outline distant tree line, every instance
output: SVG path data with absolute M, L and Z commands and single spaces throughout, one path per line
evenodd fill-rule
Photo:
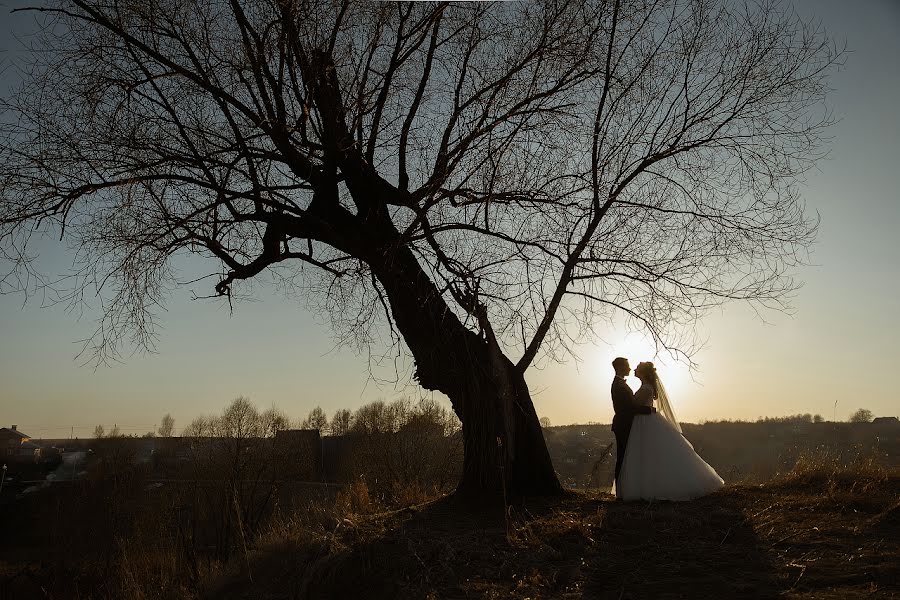
M 755 423 L 786 424 L 822 423 L 826 420 L 819 414 L 814 414 L 804 413 L 778 417 L 758 417 Z M 851 414 L 847 421 L 851 423 L 868 423 L 872 422 L 874 418 L 874 414 L 871 410 L 860 408 Z M 751 421 L 724 419 L 720 420 L 709 420 L 703 422 L 707 423 L 750 423 Z
M 453 489 L 462 468 L 463 446 L 460 421 L 452 411 L 432 399 L 400 398 L 392 401 L 378 400 L 361 406 L 356 410 L 338 409 L 330 420 L 318 405 L 304 418 L 294 421 L 278 408 L 260 409 L 243 395 L 232 400 L 219 414 L 197 416 L 181 430 L 181 437 L 189 439 L 190 460 L 179 459 L 171 446 L 157 446 L 151 466 L 137 464 L 135 444 L 124 443 L 128 437 L 171 437 L 175 431 L 175 419 L 167 413 L 154 433 L 123 436 L 117 426 L 108 431 L 102 424 L 96 427 L 94 437 L 103 442 L 95 446 L 89 471 L 91 480 L 124 482 L 127 478 L 155 476 L 185 483 L 166 487 L 170 505 L 177 507 L 178 530 L 176 536 L 186 560 L 193 565 L 206 553 L 223 562 L 247 540 L 255 538 L 278 507 L 286 507 L 313 499 L 309 494 L 335 494 L 332 488 L 303 488 L 292 483 L 316 481 L 322 454 L 315 444 L 295 443 L 294 436 L 277 436 L 279 432 L 298 429 L 315 430 L 324 436 L 342 437 L 329 447 L 335 481 L 350 490 L 341 492 L 355 508 L 359 508 L 355 496 L 365 496 L 368 509 L 410 505 Z
M 824 422 L 824 418 L 819 414 L 812 415 L 808 413 L 803 414 L 798 414 L 779 417 L 761 417 L 757 419 L 756 423 L 796 424 L 807 423 L 820 423 Z
M 336 410 L 330 422 L 321 406 L 317 406 L 310 411 L 307 416 L 293 423 L 285 413 L 273 407 L 260 413 L 244 396 L 236 399 L 222 416 L 201 416 L 194 419 L 182 432 L 182 437 L 230 437 L 234 419 L 240 414 L 247 420 L 248 433 L 252 433 L 251 437 L 273 437 L 277 431 L 290 429 L 295 426 L 300 429 L 316 430 L 322 435 L 342 436 L 353 433 L 398 431 L 412 419 L 431 419 L 449 435 L 461 429 L 461 424 L 454 414 L 432 400 L 424 400 L 416 407 L 409 398 L 404 398 L 388 403 L 381 399 L 365 405 L 354 411 L 344 408 Z M 784 424 L 821 423 L 826 421 L 821 414 L 800 413 L 791 415 L 774 417 L 758 417 L 755 423 Z M 148 432 L 139 437 L 172 437 L 175 432 L 175 419 L 168 413 L 162 418 L 160 426 L 156 432 Z M 123 435 L 116 424 L 108 433 L 102 424 L 98 424 L 93 431 L 93 438 L 136 437 Z M 848 423 L 868 423 L 873 421 L 874 413 L 868 409 L 860 408 L 849 416 Z M 704 420 L 707 423 L 748 423 L 753 422 L 739 419 Z M 547 416 L 539 418 L 542 429 L 551 427 L 551 420 Z M 594 420 L 586 424 L 597 424 Z

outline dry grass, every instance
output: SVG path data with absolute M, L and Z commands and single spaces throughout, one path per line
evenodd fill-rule
M 711 496 L 687 503 L 621 503 L 604 493 L 572 493 L 561 499 L 530 499 L 505 508 L 499 503 L 472 509 L 451 496 L 435 496 L 417 486 L 395 487 L 389 497 L 408 506 L 397 511 L 360 480 L 344 489 L 333 502 L 310 502 L 304 509 L 276 515 L 267 531 L 224 566 L 206 561 L 192 571 L 185 555 L 179 550 L 178 531 L 164 526 L 117 539 L 103 561 L 58 551 L 58 560 L 14 566 L 0 562 L 0 597 L 75 598 L 220 598 L 233 599 L 344 598 L 791 598 L 818 599 L 900 597 L 900 472 L 887 470 L 872 460 L 819 456 L 802 458 L 793 470 L 763 485 L 732 485 Z
M 730 486 L 713 495 L 688 503 L 620 503 L 606 494 L 573 493 L 561 500 L 530 500 L 505 510 L 502 505 L 473 512 L 456 506 L 451 496 L 393 513 L 335 515 L 329 511 L 295 516 L 270 533 L 247 565 L 235 563 L 227 574 L 209 585 L 209 597 L 218 598 L 633 598 L 849 598 L 894 597 L 900 594 L 900 473 L 888 471 L 864 461 L 850 469 L 819 459 L 806 458 L 792 471 L 763 486 Z

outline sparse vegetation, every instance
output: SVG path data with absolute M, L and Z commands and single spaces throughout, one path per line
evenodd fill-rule
M 897 428 L 845 423 L 818 423 L 805 417 L 686 426 L 685 432 L 705 455 L 726 459 L 715 439 L 726 440 L 731 448 L 755 448 L 755 460 L 765 462 L 761 449 L 778 455 L 771 469 L 727 478 L 730 484 L 720 493 L 691 503 L 626 504 L 611 502 L 607 465 L 600 459 L 582 475 L 593 489 L 571 493 L 562 500 L 525 499 L 507 506 L 496 502 L 472 508 L 449 496 L 462 459 L 458 419 L 435 401 L 376 401 L 332 420 L 328 461 L 340 484 L 308 485 L 321 458 L 280 436 L 290 419 L 275 408 L 259 411 L 247 398 L 237 398 L 221 414 L 197 418 L 185 429 L 196 437 L 148 440 L 158 445 L 152 461 L 144 463 L 136 453 L 143 439 L 122 437 L 93 439 L 83 478 L 43 488 L 19 500 L 0 498 L 11 545 L 0 550 L 0 589 L 16 597 L 83 598 L 219 598 L 350 597 L 365 586 L 369 598 L 472 597 L 513 598 L 558 596 L 656 598 L 673 589 L 692 589 L 692 597 L 770 597 L 782 592 L 819 598 L 847 598 L 896 593 L 900 475 Z M 556 426 L 544 431 L 564 480 L 568 480 L 564 449 L 574 457 L 577 446 L 559 445 L 565 438 L 609 454 L 611 446 L 591 437 L 608 431 L 608 425 Z M 801 445 L 819 430 L 834 443 Z M 336 435 L 334 423 L 343 423 L 345 436 Z M 698 564 L 713 562 L 720 567 L 712 571 Z
M 866 461 L 848 468 L 814 456 L 805 456 L 792 471 L 765 485 L 730 486 L 711 496 L 689 503 L 618 503 L 605 493 L 572 493 L 562 500 L 534 500 L 509 507 L 488 506 L 477 512 L 462 511 L 446 496 L 404 511 L 374 514 L 364 499 L 343 505 L 342 517 L 324 512 L 280 524 L 268 532 L 248 562 L 234 561 L 209 584 L 208 598 L 353 597 L 365 589 L 367 598 L 615 598 L 650 599 L 672 597 L 711 598 L 742 598 L 787 597 L 833 599 L 891 597 L 899 592 L 900 558 L 900 474 Z
M 238 397 L 219 414 L 199 417 L 186 426 L 183 438 L 100 437 L 84 442 L 84 476 L 23 494 L 23 484 L 7 486 L 0 501 L 7 536 L 16 541 L 0 550 L 0 598 L 9 590 L 54 598 L 194 598 L 202 596 L 207 582 L 233 560 L 247 560 L 270 530 L 300 520 L 329 518 L 333 524 L 348 515 L 369 514 L 411 505 L 448 492 L 461 467 L 459 423 L 449 411 L 432 401 L 378 401 L 341 420 L 355 424 L 341 440 L 332 435 L 327 462 L 308 436 L 285 435 L 290 419 L 276 408 L 259 411 L 248 398 Z M 326 467 L 341 483 L 323 483 L 322 469 Z M 144 442 L 154 444 L 152 455 L 145 452 Z

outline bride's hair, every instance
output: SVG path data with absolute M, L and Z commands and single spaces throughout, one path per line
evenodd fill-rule
M 635 376 L 643 380 L 646 378 L 655 388 L 658 377 L 654 364 L 652 362 L 646 361 L 638 364 L 634 371 Z

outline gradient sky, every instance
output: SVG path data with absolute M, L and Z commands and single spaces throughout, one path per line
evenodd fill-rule
M 900 365 L 900 108 L 900 1 L 798 0 L 795 4 L 801 15 L 818 19 L 832 37 L 849 45 L 845 66 L 832 79 L 834 92 L 830 100 L 840 121 L 831 131 L 831 153 L 808 178 L 803 190 L 809 208 L 820 212 L 822 223 L 812 265 L 798 273 L 805 285 L 794 298 L 795 314 L 767 313 L 761 317 L 744 305 L 729 305 L 697 324 L 705 345 L 693 358 L 700 366 L 694 373 L 661 357 L 656 360 L 680 420 L 689 421 L 812 413 L 843 419 L 862 406 L 879 415 L 900 415 L 900 394 L 894 381 Z M 375 383 L 393 377 L 393 365 L 375 368 L 370 376 L 367 357 L 335 346 L 326 318 L 308 312 L 300 305 L 261 288 L 256 301 L 237 305 L 233 315 L 219 302 L 190 301 L 187 288 L 172 295 L 164 315 L 156 354 L 135 354 L 121 364 L 95 369 L 76 360 L 80 340 L 92 332 L 94 314 L 70 315 L 61 307 L 41 308 L 41 298 L 0 295 L 0 427 L 15 424 L 32 437 L 88 436 L 96 424 L 117 425 L 127 434 L 154 430 L 165 412 L 174 415 L 178 431 L 197 415 L 219 412 L 234 396 L 245 395 L 263 409 L 275 405 L 297 419 L 319 404 L 330 416 L 337 408 L 355 408 L 374 399 L 423 394 L 418 388 Z M 538 414 L 557 424 L 612 420 L 609 390 L 612 357 L 623 354 L 633 361 L 653 359 L 652 349 L 641 336 L 604 325 L 600 333 L 609 345 L 584 345 L 578 361 L 531 370 L 527 376 Z M 7 66 L 33 22 L 29 15 L 6 15 L 11 3 L 0 3 L 0 64 Z M 63 251 L 50 243 L 41 261 L 52 270 L 66 265 Z M 0 70 L 0 89 L 6 89 L 17 77 L 13 69 Z

